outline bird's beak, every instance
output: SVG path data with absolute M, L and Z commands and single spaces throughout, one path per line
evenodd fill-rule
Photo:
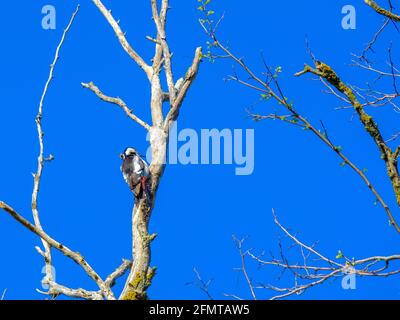
M 125 158 L 125 154 L 123 153 L 122 154 L 121 152 L 120 157 L 123 161 Z

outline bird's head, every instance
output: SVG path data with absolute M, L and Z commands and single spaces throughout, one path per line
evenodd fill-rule
M 126 148 L 124 152 L 120 154 L 120 158 L 124 160 L 125 158 L 133 156 L 138 155 L 137 151 L 133 148 L 129 147 L 127 148 Z

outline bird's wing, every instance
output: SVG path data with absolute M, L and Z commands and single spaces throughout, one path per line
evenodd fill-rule
M 147 164 L 142 158 L 138 157 L 137 158 L 135 162 L 134 160 L 134 169 L 135 173 L 136 173 L 142 176 L 147 176 L 149 173 L 149 169 Z
M 136 174 L 141 175 L 142 175 L 142 173 L 144 169 L 143 160 L 142 162 L 141 158 L 138 157 L 134 159 L 133 164 L 133 170 Z
M 124 180 L 129 184 L 129 177 L 133 174 L 134 170 L 133 166 L 131 161 L 129 161 L 125 160 L 120 168 L 123 175 Z

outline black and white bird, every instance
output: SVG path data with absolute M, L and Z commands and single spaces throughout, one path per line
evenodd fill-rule
M 134 148 L 128 147 L 120 156 L 123 161 L 121 168 L 122 173 L 125 180 L 134 194 L 135 202 L 136 202 L 144 197 L 148 197 L 148 179 L 150 174 L 149 167 L 145 160 L 142 159 L 138 153 Z

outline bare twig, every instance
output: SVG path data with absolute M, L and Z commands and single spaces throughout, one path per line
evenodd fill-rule
M 54 282 L 45 281 L 42 283 L 49 286 L 49 289 L 46 293 L 40 290 L 36 290 L 40 293 L 54 297 L 54 298 L 61 294 L 71 297 L 79 298 L 89 300 L 103 300 L 103 296 L 101 291 L 91 291 L 80 288 L 78 289 L 74 289 L 66 287 Z M 110 288 L 114 286 L 117 279 L 123 276 L 130 267 L 132 263 L 127 260 L 123 260 L 123 263 L 112 273 L 107 277 L 105 281 L 105 285 Z
M 355 60 L 352 60 L 354 66 L 356 66 L 363 69 L 377 73 L 379 76 L 396 77 L 400 77 L 400 74 L 397 73 L 387 72 L 380 70 L 367 63 L 361 63 Z
M 254 287 L 249 275 L 247 271 L 246 262 L 246 256 L 248 253 L 248 251 L 243 249 L 243 244 L 245 241 L 245 239 L 239 239 L 235 236 L 232 236 L 233 240 L 235 243 L 236 247 L 239 252 L 241 264 L 240 268 L 237 269 L 241 272 L 242 272 L 245 279 L 253 300 L 257 300 L 257 296 L 254 290 Z M 229 295 L 225 294 L 225 296 L 235 297 L 239 298 L 237 296 L 229 294 Z
M 250 79 L 265 89 L 269 97 L 275 99 L 278 103 L 286 108 L 291 114 L 295 118 L 316 136 L 332 150 L 343 160 L 344 164 L 349 165 L 361 178 L 377 199 L 384 209 L 389 218 L 391 223 L 395 228 L 398 233 L 400 233 L 400 228 L 396 222 L 388 206 L 364 172 L 360 169 L 343 153 L 341 149 L 334 145 L 331 140 L 327 138 L 325 134 L 316 129 L 308 119 L 300 114 L 288 100 L 284 95 L 275 77 L 270 77 L 272 82 L 276 85 L 277 91 L 274 90 L 269 82 L 262 79 L 244 63 L 243 59 L 239 58 L 234 54 L 218 40 L 216 34 L 212 32 L 212 29 L 206 27 L 203 21 L 200 21 L 200 23 L 207 34 L 213 41 L 214 46 L 219 48 L 237 64 L 246 72 Z M 309 72 L 313 69 L 307 65 L 303 70 L 297 73 L 296 76 L 300 76 Z M 400 187 L 399 189 L 398 198 L 400 202 Z M 320 77 L 320 73 L 316 74 Z
M 240 270 L 243 274 L 248 287 L 251 293 L 252 298 L 257 301 L 257 297 L 254 290 L 254 287 L 247 271 L 246 263 L 245 258 L 248 252 L 243 250 L 243 247 L 244 239 L 240 240 L 235 237 L 237 236 L 233 236 L 233 239 L 239 252 L 241 260 L 241 265 Z
M 128 117 L 136 122 L 148 131 L 151 129 L 150 125 L 145 122 L 135 115 L 132 111 L 125 103 L 122 99 L 118 98 L 110 97 L 102 93 L 100 89 L 92 82 L 88 83 L 82 83 L 82 86 L 90 90 L 94 93 L 102 100 L 108 103 L 114 104 L 120 107 L 125 112 Z
M 118 23 L 112 15 L 110 10 L 108 10 L 100 0 L 92 0 L 93 2 L 104 16 L 110 25 L 113 29 L 120 43 L 123 48 L 128 54 L 136 63 L 139 67 L 143 69 L 147 76 L 149 80 L 151 80 L 152 74 L 152 69 L 143 59 L 131 46 L 127 40 Z
M 224 293 L 223 295 L 226 297 L 235 299 L 236 300 L 240 301 L 244 300 L 244 299 L 234 294 L 230 294 Z
M 157 0 L 151 0 L 151 4 L 153 17 L 157 30 L 158 35 L 157 39 L 161 44 L 163 54 L 165 70 L 166 78 L 168 87 L 170 103 L 172 105 L 175 101 L 176 94 L 175 89 L 175 85 L 172 72 L 171 59 L 172 56 L 166 39 L 165 25 L 160 17 L 158 13 L 157 4 Z M 165 11 L 169 4 L 169 0 L 162 0 L 162 7 L 161 11 Z
M 197 75 L 202 57 L 202 48 L 198 47 L 195 52 L 195 55 L 192 64 L 186 73 L 183 83 L 177 96 L 173 103 L 169 112 L 168 113 L 164 122 L 164 130 L 168 130 L 179 115 L 180 109 L 185 97 L 194 81 Z
M 272 214 L 273 212 L 274 221 L 282 231 L 298 245 L 302 247 L 308 251 L 312 253 L 322 260 L 332 265 L 340 266 L 340 265 L 331 260 L 317 252 L 313 248 L 306 245 L 302 243 L 285 228 L 281 225 L 273 209 Z
M 397 86 L 397 82 L 396 75 L 395 71 L 396 69 L 394 65 L 392 54 L 392 46 L 390 46 L 388 50 L 389 64 L 391 68 L 391 72 L 393 85 L 394 90 L 397 96 L 399 95 L 398 89 Z
M 350 104 L 350 101 L 346 98 L 341 95 L 338 94 L 324 79 L 320 78 L 319 79 L 324 86 L 328 89 L 328 93 L 333 95 L 347 104 Z
M 44 102 L 49 88 L 54 77 L 54 71 L 60 55 L 60 51 L 64 43 L 68 33 L 80 9 L 80 5 L 78 5 L 62 35 L 61 39 L 56 49 L 54 59 L 51 65 L 48 77 L 43 90 L 39 104 L 38 111 L 36 118 L 36 123 L 38 135 L 39 147 L 39 153 L 37 163 L 37 169 L 34 175 L 34 181 L 31 204 L 32 212 L 35 225 L 38 229 L 43 230 L 40 220 L 38 206 L 38 200 L 44 164 L 46 160 L 44 156 L 44 143 L 43 139 L 44 135 L 42 126 L 43 108 Z M 43 257 L 45 262 L 45 276 L 42 283 L 54 283 L 51 249 L 51 245 L 42 239 L 42 243 L 45 251 L 39 251 Z M 52 160 L 54 156 L 51 156 L 47 159 Z
M 5 289 L 4 290 L 1 296 L 0 300 L 4 300 L 7 292 L 7 288 Z
M 46 292 L 37 289 L 37 293 L 38 292 L 45 295 L 49 295 L 55 298 L 61 294 L 70 297 L 75 298 L 79 298 L 89 300 L 103 300 L 103 295 L 99 292 L 93 291 L 89 291 L 81 288 L 77 289 L 74 289 L 66 287 L 54 282 L 47 282 L 43 283 L 49 285 L 49 290 Z
M 390 19 L 386 19 L 382 26 L 379 29 L 375 34 L 372 39 L 364 50 L 362 54 L 359 58 L 361 60 L 367 61 L 366 55 L 368 51 L 372 50 L 373 45 L 376 43 L 379 37 L 385 29 L 391 20 Z
M 269 260 L 265 259 L 249 250 L 245 251 L 247 257 L 254 261 L 260 266 L 270 266 L 277 267 L 283 271 L 288 271 L 294 276 L 294 286 L 290 287 L 279 287 L 269 284 L 265 284 L 261 283 L 253 287 L 256 289 L 268 289 L 278 293 L 270 298 L 272 300 L 282 299 L 294 295 L 299 295 L 316 286 L 320 285 L 329 280 L 344 276 L 348 274 L 354 274 L 354 276 L 371 277 L 383 277 L 392 276 L 400 273 L 400 269 L 390 269 L 390 264 L 396 262 L 400 261 L 400 255 L 382 256 L 374 256 L 363 259 L 349 259 L 340 251 L 335 260 L 328 257 L 317 250 L 315 245 L 308 245 L 301 241 L 296 235 L 291 232 L 281 224 L 273 209 L 274 222 L 289 240 L 290 244 L 289 248 L 295 247 L 299 249 L 302 259 L 302 263 L 291 263 L 286 257 L 282 244 L 279 245 L 281 259 L 273 258 Z
M 391 139 L 386 140 L 386 143 L 392 142 L 396 140 L 400 137 L 400 132 L 399 132 L 395 134 L 390 138 Z
M 316 248 L 316 244 L 308 245 L 303 242 L 280 223 L 277 217 L 273 211 L 275 223 L 290 241 L 292 247 L 299 248 L 301 256 L 301 263 L 290 263 L 285 256 L 281 245 L 281 259 L 265 260 L 248 250 L 243 250 L 243 240 L 239 241 L 238 247 L 241 257 L 245 258 L 243 253 L 261 265 L 266 265 L 278 267 L 284 271 L 289 270 L 294 276 L 294 287 L 280 288 L 275 286 L 262 284 L 255 286 L 248 273 L 244 273 L 247 285 L 252 289 L 264 288 L 275 290 L 278 294 L 271 299 L 279 299 L 294 295 L 300 295 L 310 288 L 321 284 L 330 279 L 345 275 L 351 272 L 360 276 L 382 277 L 395 275 L 400 273 L 400 269 L 390 270 L 390 262 L 400 261 L 400 254 L 386 257 L 377 256 L 359 260 L 346 258 L 341 252 L 335 260 L 321 253 Z M 289 111 L 289 115 L 284 116 L 284 120 L 293 118 L 304 128 L 309 130 L 321 140 L 343 160 L 345 165 L 349 165 L 364 182 L 375 196 L 384 209 L 396 231 L 400 234 L 400 229 L 386 203 L 367 177 L 364 171 L 360 170 L 354 163 L 350 161 L 340 148 L 333 144 L 322 121 L 323 131 L 318 130 L 308 121 L 306 117 L 302 116 L 284 94 L 278 82 L 276 74 L 272 73 L 269 66 L 264 63 L 267 70 L 262 76 L 257 75 L 246 63 L 218 40 L 211 22 L 207 17 L 199 21 L 208 36 L 212 39 L 213 47 L 218 48 L 244 70 L 247 75 L 247 81 L 240 80 L 237 75 L 230 78 L 252 89 L 263 92 L 267 99 L 272 98 Z M 361 94 L 340 80 L 330 67 L 318 61 L 312 56 L 317 70 L 307 66 L 295 76 L 299 76 L 310 72 L 320 77 L 328 88 L 329 92 L 352 106 L 360 117 L 360 121 L 379 149 L 388 169 L 388 175 L 391 180 L 395 194 L 400 206 L 400 182 L 396 160 L 400 152 L 400 146 L 395 152 L 387 146 L 373 118 L 363 110 L 364 106 L 377 106 L 381 104 L 394 104 L 393 100 L 398 97 L 397 90 L 394 83 L 396 94 L 385 94 L 374 92 L 366 93 L 366 103 L 362 105 L 356 97 Z M 377 6 L 374 1 L 364 0 L 368 4 L 378 12 L 397 22 L 397 16 Z M 391 73 L 384 74 L 395 79 L 399 73 L 390 58 Z M 275 113 L 264 116 L 255 114 L 255 120 L 264 119 L 280 119 Z M 388 19 L 367 48 L 367 52 L 390 21 Z M 313 264 L 308 264 L 311 256 L 314 260 Z M 225 295 L 234 298 L 240 298 L 233 295 Z M 367 69 L 372 68 L 367 63 Z M 263 80 L 266 74 L 268 80 Z M 244 263 L 242 260 L 242 271 Z
M 195 286 L 205 293 L 209 300 L 214 300 L 212 296 L 209 291 L 209 288 L 212 282 L 212 280 L 204 281 L 196 268 L 193 268 L 193 272 L 195 273 L 197 279 L 194 283 Z
M 67 35 L 81 7 L 78 5 L 69 22 L 56 49 L 53 62 L 50 66 L 49 76 L 45 84 L 39 105 L 36 121 L 39 144 L 39 150 L 37 171 L 34 175 L 34 184 L 32 194 L 32 201 L 31 203 L 34 225 L 20 215 L 10 206 L 4 202 L 0 202 L 0 208 L 12 216 L 17 221 L 25 227 L 40 237 L 44 246 L 44 250 L 38 247 L 36 247 L 39 254 L 43 256 L 45 263 L 45 276 L 41 283 L 48 285 L 48 291 L 42 293 L 56 297 L 61 294 L 64 294 L 71 297 L 76 297 L 90 299 L 115 299 L 114 295 L 101 279 L 100 277 L 85 260 L 82 255 L 71 250 L 51 237 L 43 230 L 39 216 L 38 203 L 42 175 L 45 162 L 50 161 L 54 159 L 52 155 L 46 158 L 44 155 L 44 143 L 43 139 L 44 135 L 42 126 L 43 110 L 44 102 L 49 88 L 54 77 L 54 71 L 60 55 L 60 51 L 65 41 Z M 83 289 L 71 289 L 60 285 L 54 282 L 51 249 L 54 248 L 58 250 L 81 266 L 87 274 L 90 277 L 99 285 L 100 292 L 90 292 Z
M 56 249 L 75 262 L 85 271 L 90 278 L 94 280 L 101 290 L 104 297 L 111 300 L 115 299 L 114 295 L 101 278 L 95 271 L 87 262 L 81 254 L 73 251 L 64 245 L 59 242 L 55 240 L 46 233 L 40 228 L 37 227 L 24 218 L 16 211 L 12 207 L 5 203 L 0 201 L 0 209 L 4 210 L 7 213 L 23 226 L 38 236 L 46 242 L 51 247 Z

